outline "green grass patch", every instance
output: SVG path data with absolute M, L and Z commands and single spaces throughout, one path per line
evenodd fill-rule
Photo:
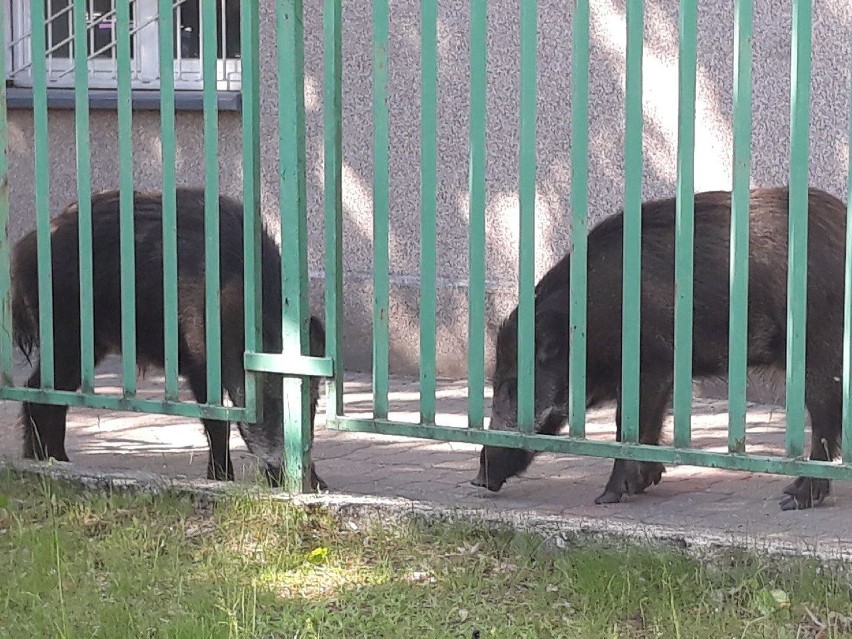
M 839 637 L 852 635 L 852 577 L 841 566 L 739 553 L 698 560 L 680 552 L 623 544 L 578 543 L 559 550 L 530 534 L 456 523 L 356 523 L 339 520 L 323 509 L 245 497 L 226 498 L 213 505 L 195 505 L 190 498 L 166 494 L 104 494 L 48 480 L 0 472 L 0 637 L 264 637 L 311 638 L 390 637 L 394 638 L 681 637 Z

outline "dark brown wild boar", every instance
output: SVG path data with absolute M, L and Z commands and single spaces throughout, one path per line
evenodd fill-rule
M 187 378 L 197 402 L 206 403 L 205 272 L 204 195 L 202 190 L 177 189 L 177 205 L 179 373 Z M 162 194 L 136 192 L 134 196 L 137 362 L 141 367 L 154 366 L 162 368 L 164 356 L 162 212 Z M 80 386 L 80 296 L 78 238 L 78 211 L 76 202 L 51 221 L 55 389 L 75 392 Z M 222 384 L 236 406 L 244 405 L 243 205 L 227 197 L 220 197 L 220 267 Z M 95 362 L 121 350 L 121 310 L 119 216 L 119 195 L 116 190 L 92 195 L 94 334 Z M 27 356 L 38 346 L 39 328 L 36 235 L 34 230 L 15 246 L 12 259 L 12 309 L 15 341 Z M 284 445 L 280 423 L 282 412 L 282 377 L 264 374 L 258 390 L 263 406 L 263 421 L 237 424 L 250 452 L 258 458 L 272 485 L 280 484 Z M 64 446 L 67 407 L 25 402 L 21 414 L 25 458 L 69 460 Z M 281 319 L 282 314 L 281 255 L 271 236 L 264 230 L 261 241 L 263 345 L 265 352 L 282 352 Z M 228 445 L 229 422 L 203 419 L 210 448 L 207 478 L 222 480 L 235 478 Z M 317 317 L 310 317 L 310 355 L 322 356 L 325 349 L 324 327 Z M 318 379 L 311 379 L 311 428 L 318 399 Z M 26 385 L 40 387 L 40 368 L 38 364 Z M 326 488 L 311 466 L 312 486 Z
M 806 405 L 812 421 L 811 460 L 835 459 L 840 448 L 842 399 L 841 386 L 846 206 L 833 196 L 812 188 L 809 195 L 806 361 Z M 673 373 L 675 199 L 645 202 L 642 212 L 640 379 L 640 443 L 657 445 L 672 391 Z M 783 372 L 786 358 L 788 201 L 787 188 L 752 190 L 750 216 L 748 331 L 748 367 Z M 706 192 L 695 195 L 695 236 L 693 368 L 695 378 L 727 376 L 728 350 L 731 195 L 727 192 Z M 587 405 L 619 399 L 622 356 L 622 242 L 623 220 L 621 212 L 597 224 L 588 235 Z M 567 255 L 542 278 L 535 289 L 535 400 L 536 431 L 543 434 L 556 435 L 567 421 L 569 260 Z M 517 429 L 517 308 L 502 325 L 497 336 L 491 425 L 495 429 Z M 616 460 L 607 485 L 595 503 L 617 502 L 625 495 L 637 494 L 660 481 L 665 467 L 659 463 Z M 472 483 L 498 492 L 507 479 L 524 471 L 533 460 L 534 452 L 485 445 L 481 451 L 479 475 Z M 800 477 L 785 488 L 781 504 L 784 510 L 817 506 L 830 492 L 830 480 Z M 616 412 L 616 438 L 620 440 L 620 404 Z

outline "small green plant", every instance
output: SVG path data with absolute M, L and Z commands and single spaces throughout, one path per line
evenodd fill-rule
M 460 638 L 521 637 L 817 637 L 825 639 L 852 635 L 852 582 L 848 571 L 809 560 L 775 559 L 744 553 L 730 553 L 700 562 L 681 553 L 632 545 L 573 542 L 560 549 L 531 534 L 459 523 L 368 524 L 337 519 L 327 511 L 246 496 L 224 499 L 213 505 L 170 494 L 110 494 L 0 473 L 0 556 L 5 559 L 0 579 L 0 637 L 377 637 Z

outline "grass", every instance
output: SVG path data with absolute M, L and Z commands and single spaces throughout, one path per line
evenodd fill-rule
M 0 472 L 0 637 L 281 637 L 506 638 L 569 637 L 809 637 L 823 639 L 852 635 L 852 578 L 846 569 L 802 559 L 775 559 L 742 553 L 700 561 L 676 551 L 666 552 L 633 545 L 578 544 L 559 550 L 530 535 L 460 524 L 359 524 L 337 519 L 324 510 L 238 496 L 208 506 L 177 495 L 100 494 L 42 478 Z

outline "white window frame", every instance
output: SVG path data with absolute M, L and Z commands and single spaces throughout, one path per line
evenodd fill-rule
M 159 61 L 158 0 L 129 0 L 135 11 L 131 26 L 131 31 L 135 50 L 131 62 L 131 87 L 135 90 L 159 90 Z M 31 69 L 31 0 L 6 0 L 11 11 L 11 19 L 6 19 L 7 65 L 6 74 L 15 86 L 31 88 L 33 84 Z M 199 90 L 203 88 L 202 60 L 198 58 L 181 59 L 179 46 L 178 55 L 174 61 L 174 84 L 176 90 Z M 90 89 L 117 89 L 115 50 L 111 58 L 90 58 L 88 62 Z M 49 55 L 46 63 L 48 88 L 74 88 L 74 57 L 58 57 Z M 218 58 L 217 63 L 217 91 L 238 92 L 240 88 L 240 58 Z M 102 15 L 98 22 L 110 22 L 114 17 L 115 0 L 112 1 L 113 8 L 105 21 Z M 66 20 L 73 20 L 73 10 L 69 8 L 61 11 L 69 14 Z M 175 8 L 187 0 L 172 0 Z M 69 33 L 73 38 L 73 21 L 69 26 Z M 143 25 L 134 33 L 135 24 Z M 69 45 L 73 56 L 73 43 Z M 203 13 L 198 18 L 203 22 Z

